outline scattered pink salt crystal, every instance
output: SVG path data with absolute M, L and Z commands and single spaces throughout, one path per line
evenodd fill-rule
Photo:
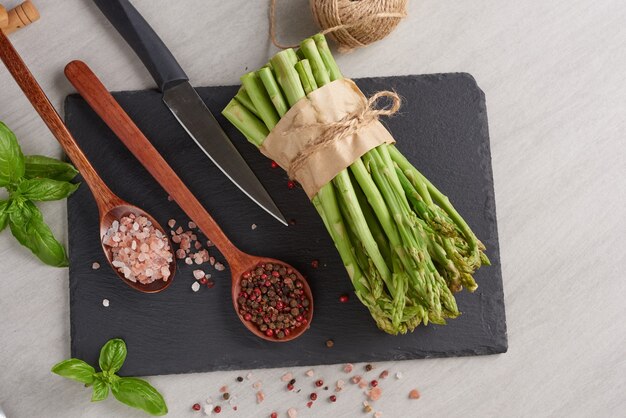
M 381 411 L 378 411 L 374 413 L 374 418 L 381 418 L 383 414 L 382 413 Z
M 169 194 L 167 197 L 168 202 L 169 201 L 173 201 L 173 199 Z
M 94 262 L 92 265 L 92 269 L 95 270 L 99 269 L 100 268 L 100 264 L 98 262 Z
M 387 370 L 384 370 L 380 373 L 379 378 L 382 379 L 386 379 L 388 377 L 389 373 Z
M 305 372 L 306 377 L 307 376 L 310 377 L 314 376 L 314 371 L 311 369 Z
M 289 418 L 297 418 L 297 410 L 294 408 L 289 408 L 287 412 Z
M 103 245 L 111 251 L 112 265 L 130 281 L 148 284 L 158 280 L 167 280 L 171 274 L 169 267 L 174 258 L 167 239 L 145 216 L 137 216 L 132 213 L 117 220 L 113 221 L 102 240 Z
M 104 307 L 109 307 L 109 300 L 107 299 L 103 299 L 102 303 Z
M 256 224 L 252 224 L 251 227 L 252 230 L 254 230 L 258 227 L 257 226 Z
M 409 392 L 409 398 L 415 400 L 420 398 L 420 392 L 416 389 L 414 389 Z
M 215 263 L 215 258 L 211 256 L 210 258 L 209 256 L 209 262 L 212 267 Z
M 265 398 L 264 393 L 262 391 L 258 391 L 256 394 L 257 403 L 259 404 L 262 403 Z
M 257 381 L 252 385 L 254 389 L 260 389 L 262 385 L 262 383 L 259 379 L 259 381 Z
M 179 259 L 184 259 L 186 256 L 186 254 L 184 250 L 180 249 L 179 248 L 176 252 L 176 257 Z
M 247 380 L 251 380 L 252 376 L 253 376 L 252 373 L 248 373 L 246 376 L 246 377 Z
M 219 390 L 220 393 L 224 393 L 228 391 L 228 387 L 226 386 L 222 386 Z
M 201 270 L 197 269 L 199 270 L 193 270 L 194 279 L 199 280 L 205 277 L 205 273 Z
M 369 390 L 368 395 L 369 399 L 373 401 L 379 400 L 382 395 L 382 390 L 381 388 L 377 386 Z
M 175 231 L 177 235 L 178 234 L 179 235 L 183 233 L 183 229 L 180 225 Z
M 185 259 L 185 263 L 188 265 L 192 265 L 193 263 L 192 259 L 190 257 L 186 257 Z
M 194 229 L 198 226 L 192 221 L 191 220 L 188 224 L 188 226 L 190 229 Z
M 200 289 L 200 285 L 197 281 L 193 283 L 191 287 L 194 292 L 196 292 Z
M 293 377 L 292 373 L 290 372 L 286 373 L 280 379 L 284 382 L 289 382 Z
M 368 385 L 366 381 L 361 380 L 358 384 L 359 388 L 363 389 L 367 387 Z
M 354 384 L 358 384 L 362 379 L 362 377 L 358 375 L 356 375 L 351 378 L 351 382 Z
M 176 222 L 174 219 L 170 219 L 168 222 L 168 226 L 171 228 L 173 228 L 175 226 Z
M 220 262 L 216 262 L 214 266 L 214 267 L 217 271 L 221 271 L 225 270 L 225 266 L 221 263 Z
M 401 378 L 402 380 L 403 376 L 402 372 L 397 372 L 395 375 L 396 379 L 400 380 Z
M 338 392 L 342 390 L 345 385 L 345 382 L 341 379 L 336 382 L 336 387 L 335 391 Z
M 307 402 L 306 406 L 309 408 L 311 408 L 313 404 L 313 403 L 314 402 L 311 401 Z
M 197 250 L 200 250 L 202 248 L 202 244 L 198 241 L 197 240 L 194 244 L 194 248 Z
M 353 365 L 349 363 L 344 366 L 343 371 L 346 373 L 351 373 L 353 370 Z

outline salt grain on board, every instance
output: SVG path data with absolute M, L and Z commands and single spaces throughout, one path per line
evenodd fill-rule
M 353 365 L 349 363 L 344 366 L 343 371 L 346 373 L 351 373 L 353 370 Z
M 257 381 L 251 386 L 255 389 L 260 389 L 262 385 L 262 383 L 259 379 L 259 381 Z
M 281 379 L 283 382 L 288 382 L 293 378 L 293 374 L 290 372 L 286 373 L 281 377 Z
M 297 410 L 294 408 L 289 408 L 287 412 L 289 418 L 297 418 Z
M 381 411 L 377 411 L 376 413 L 375 411 L 374 418 L 381 418 L 383 414 L 382 413 Z
M 194 292 L 198 292 L 199 288 L 200 290 L 200 285 L 197 281 L 192 284 L 191 288 Z
M 307 376 L 310 377 L 314 376 L 314 371 L 311 369 L 305 372 L 306 377 Z
M 400 380 L 401 379 L 403 378 L 403 374 L 401 372 L 397 372 L 395 375 L 396 379 Z
M 225 270 L 225 266 L 221 263 L 220 262 L 216 262 L 214 266 L 214 267 L 217 271 L 221 271 Z
M 211 404 L 207 404 L 203 409 L 204 414 L 208 416 L 212 415 L 213 411 L 213 405 Z
M 205 273 L 201 270 L 198 269 L 193 271 L 194 278 L 197 280 L 199 280 L 205 277 Z
M 265 398 L 265 396 L 263 392 L 262 391 L 258 391 L 256 394 L 257 403 L 259 404 L 263 402 Z
M 252 224 L 251 227 L 252 230 L 254 230 L 258 227 L 257 226 L 256 224 Z
M 175 226 L 176 222 L 174 219 L 170 219 L 168 222 L 168 226 L 171 228 L 173 228 Z
M 228 387 L 226 386 L 222 386 L 219 390 L 220 393 L 224 393 L 228 392 Z
M 102 304 L 105 307 L 109 307 L 109 300 L 107 299 L 103 299 Z
M 362 378 L 361 376 L 357 375 L 356 375 L 351 378 L 351 382 L 354 384 L 357 384 L 361 382 Z
M 409 392 L 409 398 L 415 400 L 420 398 L 420 392 L 416 389 L 414 389 Z
M 100 268 L 100 264 L 98 262 L 94 262 L 92 265 L 92 269 L 95 270 L 99 269 Z

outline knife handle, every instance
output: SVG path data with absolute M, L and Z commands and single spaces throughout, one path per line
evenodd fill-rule
M 156 82 L 158 87 L 162 91 L 183 81 L 189 81 L 187 76 L 174 57 L 157 34 L 128 0 L 92 0 L 140 58 Z

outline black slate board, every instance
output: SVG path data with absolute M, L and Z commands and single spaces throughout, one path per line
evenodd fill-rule
M 157 91 L 118 92 L 114 95 L 241 250 L 285 260 L 307 275 L 315 296 L 315 314 L 311 329 L 302 337 L 290 343 L 276 344 L 257 339 L 245 329 L 234 314 L 230 299 L 229 271 L 209 271 L 217 282 L 213 289 L 202 288 L 196 293 L 191 291 L 193 267 L 181 263 L 173 284 L 162 294 L 146 295 L 130 289 L 107 266 L 99 244 L 97 208 L 88 188 L 84 185 L 68 200 L 71 316 L 71 354 L 95 365 L 101 345 L 112 337 L 122 337 L 130 350 L 121 374 L 146 375 L 406 359 L 503 353 L 507 348 L 507 341 L 485 97 L 470 75 L 463 73 L 362 79 L 356 81 L 366 94 L 392 88 L 404 98 L 401 114 L 385 121 L 405 155 L 454 202 L 457 208 L 487 246 L 493 266 L 481 268 L 476 276 L 480 288 L 473 294 L 464 292 L 456 296 L 462 316 L 445 326 L 421 327 L 411 334 L 393 337 L 380 332 L 355 296 L 346 305 L 338 302 L 339 295 L 352 292 L 345 270 L 322 223 L 301 189 L 288 190 L 285 172 L 275 168 L 219 114 L 238 87 L 200 87 L 199 92 L 288 219 L 296 219 L 296 226 L 284 227 L 251 202 L 215 168 L 165 108 Z M 187 218 L 79 96 L 71 95 L 66 100 L 66 122 L 87 156 L 114 192 L 151 213 L 164 226 L 171 217 L 186 223 Z M 316 258 L 321 266 L 314 270 L 309 263 Z M 336 344 L 330 349 L 324 345 L 329 337 Z M 103 266 L 98 271 L 91 268 L 95 260 Z M 102 304 L 104 297 L 111 302 L 107 309 Z M 212 254 L 221 259 L 215 248 Z

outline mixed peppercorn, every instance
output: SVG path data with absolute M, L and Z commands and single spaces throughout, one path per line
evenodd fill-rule
M 241 282 L 241 290 L 237 298 L 239 314 L 247 321 L 253 324 L 268 337 L 272 337 L 280 340 L 290 336 L 298 328 L 307 326 L 309 322 L 309 310 L 311 302 L 305 292 L 303 283 L 292 269 L 281 264 L 268 263 L 260 264 L 255 268 L 243 274 Z

